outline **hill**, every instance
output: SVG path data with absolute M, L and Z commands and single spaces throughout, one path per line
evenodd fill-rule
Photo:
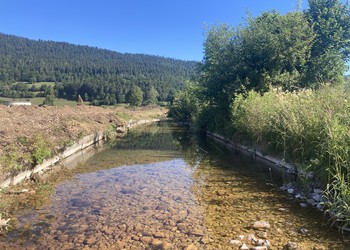
M 104 49 L 61 42 L 34 40 L 0 33 L 0 96 L 15 97 L 31 97 L 37 89 L 29 90 L 22 84 L 12 84 L 16 82 L 24 82 L 28 83 L 41 82 L 57 82 L 55 89 L 58 97 L 74 100 L 79 93 L 85 100 L 98 102 L 104 104 L 112 104 L 125 101 L 125 96 L 133 84 L 138 85 L 146 93 L 153 87 L 159 92 L 159 100 L 169 100 L 175 92 L 183 88 L 184 82 L 194 74 L 197 62 L 179 60 L 142 54 L 124 54 Z M 14 96 L 20 92 L 22 92 L 21 96 Z M 28 94 L 23 94 L 26 90 Z

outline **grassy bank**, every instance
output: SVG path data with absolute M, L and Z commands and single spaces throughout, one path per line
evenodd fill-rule
M 284 92 L 277 90 L 271 90 L 263 95 L 250 91 L 245 96 L 241 95 L 236 98 L 233 107 L 233 120 L 234 126 L 245 139 L 251 142 L 265 145 L 266 149 L 283 155 L 285 159 L 303 170 L 314 172 L 319 181 L 325 185 L 325 196 L 329 201 L 326 205 L 326 210 L 333 215 L 334 221 L 340 221 L 347 227 L 350 223 L 350 189 L 349 185 L 350 171 L 350 95 L 341 88 L 326 86 L 316 91 L 306 90 L 295 92 Z

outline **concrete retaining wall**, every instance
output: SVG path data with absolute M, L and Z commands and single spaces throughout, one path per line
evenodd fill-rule
M 237 150 L 246 155 L 254 158 L 260 161 L 269 166 L 281 168 L 287 171 L 287 173 L 297 173 L 297 168 L 292 165 L 288 163 L 287 163 L 282 159 L 268 155 L 265 155 L 253 148 L 248 147 L 237 143 L 234 143 L 222 136 L 214 133 L 208 132 L 207 131 L 207 136 L 219 142 L 224 144 L 232 149 Z
M 84 137 L 65 150 L 60 154 L 49 159 L 44 160 L 44 162 L 34 167 L 34 168 L 35 169 L 22 172 L 17 175 L 16 176 L 7 178 L 6 180 L 0 183 L 0 187 L 2 188 L 7 187 L 10 185 L 15 185 L 19 183 L 25 179 L 29 178 L 32 172 L 35 173 L 42 171 L 49 168 L 54 165 L 61 160 L 66 158 L 92 145 L 99 141 L 104 139 L 104 133 L 101 131 L 92 134 Z
M 4 181 L 0 183 L 0 188 L 4 188 L 10 185 L 15 185 L 26 179 L 30 178 L 31 173 L 36 173 L 50 168 L 59 162 L 75 154 L 88 147 L 97 143 L 105 138 L 104 133 L 100 131 L 84 137 L 69 147 L 60 154 L 49 159 L 44 160 L 42 164 L 35 166 L 33 170 L 24 171 L 13 177 L 9 177 Z M 129 121 L 128 124 L 124 127 L 126 127 L 125 132 L 129 129 L 142 125 L 160 121 L 160 119 L 154 119 L 150 120 Z
M 207 131 L 207 136 L 219 142 L 224 144 L 229 147 L 235 150 L 237 150 L 246 155 L 252 157 L 257 160 L 267 165 L 272 167 L 276 167 L 285 171 L 290 174 L 298 174 L 296 175 L 306 178 L 311 179 L 315 178 L 312 172 L 307 172 L 302 169 L 299 169 L 295 166 L 289 163 L 285 162 L 286 161 L 282 158 L 274 157 L 276 156 L 265 155 L 259 151 L 255 148 L 253 148 L 237 143 L 235 143 L 220 135 L 213 133 Z

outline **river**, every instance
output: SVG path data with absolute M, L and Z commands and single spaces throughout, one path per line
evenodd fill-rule
M 246 242 L 248 237 L 255 237 L 268 244 L 271 249 L 282 249 L 289 242 L 295 242 L 303 249 L 350 249 L 350 239 L 348 235 L 342 235 L 331 227 L 321 213 L 309 208 L 302 208 L 297 201 L 278 189 L 289 177 L 227 150 L 209 139 L 193 135 L 185 129 L 170 123 L 161 122 L 130 131 L 128 135 L 111 143 L 84 163 L 75 168 L 75 175 L 58 184 L 50 198 L 45 204 L 17 213 L 18 220 L 16 229 L 0 237 L 0 249 L 172 249 L 239 249 L 232 240 L 239 239 Z M 271 225 L 269 229 L 260 230 L 252 229 L 251 224 L 257 221 L 266 221 Z

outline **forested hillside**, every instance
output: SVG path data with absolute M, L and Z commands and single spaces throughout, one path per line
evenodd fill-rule
M 23 90 L 23 86 L 15 86 L 13 82 L 56 82 L 56 96 L 74 100 L 79 93 L 85 100 L 93 101 L 97 104 L 113 104 L 125 101 L 125 97 L 132 85 L 138 85 L 146 96 L 148 92 L 156 90 L 159 94 L 159 100 L 169 100 L 178 90 L 182 89 L 186 80 L 190 79 L 193 74 L 197 63 L 155 56 L 140 54 L 125 54 L 87 46 L 75 45 L 63 42 L 43 41 L 38 41 L 0 33 L 0 96 L 17 97 L 32 97 L 33 93 Z

